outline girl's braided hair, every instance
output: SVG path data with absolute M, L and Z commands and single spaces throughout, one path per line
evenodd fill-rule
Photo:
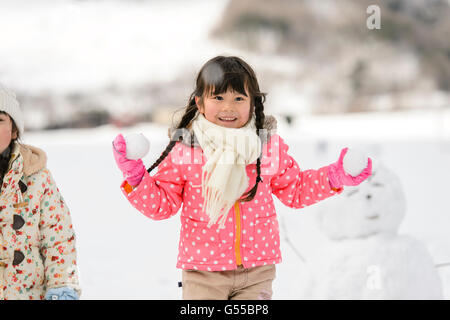
M 260 131 L 263 127 L 265 119 L 264 109 L 264 105 L 266 93 L 260 92 L 258 82 L 255 74 L 252 68 L 244 61 L 240 58 L 235 56 L 217 56 L 206 62 L 199 72 L 197 77 L 195 90 L 190 96 L 188 104 L 185 108 L 184 113 L 175 129 L 182 129 L 188 127 L 199 111 L 195 101 L 196 96 L 202 99 L 205 94 L 212 94 L 217 95 L 225 92 L 230 88 L 240 93 L 246 95 L 246 88 L 251 98 L 251 106 L 250 119 L 254 111 L 255 117 L 256 132 L 259 137 Z M 253 188 L 243 195 L 245 197 L 238 200 L 244 202 L 251 201 L 254 197 L 257 191 L 258 182 L 262 181 L 261 176 L 261 154 L 257 160 L 256 166 L 257 172 L 257 176 L 255 184 Z M 177 139 L 172 138 L 167 146 L 160 156 L 147 171 L 150 172 L 162 162 L 174 147 L 177 141 L 183 140 L 183 136 L 179 135 Z M 190 142 L 193 149 L 193 134 Z

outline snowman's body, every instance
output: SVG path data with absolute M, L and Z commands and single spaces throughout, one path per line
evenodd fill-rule
M 319 225 L 330 240 L 309 259 L 308 264 L 311 269 L 314 281 L 310 290 L 311 298 L 326 299 L 439 299 L 443 298 L 441 281 L 430 255 L 423 243 L 409 236 L 398 235 L 397 230 L 405 211 L 405 202 L 400 183 L 396 177 L 384 167 L 378 167 L 371 177 L 359 186 L 345 190 L 340 196 L 325 204 L 318 215 Z
M 365 238 L 350 239 L 337 242 L 333 242 L 323 248 L 314 259 L 314 272 L 316 279 L 313 289 L 314 298 L 329 299 L 442 299 L 442 293 L 440 280 L 430 256 L 425 246 L 419 241 L 408 236 L 378 234 Z

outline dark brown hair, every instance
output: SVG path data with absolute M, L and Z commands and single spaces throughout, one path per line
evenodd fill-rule
M 195 90 L 191 94 L 187 105 L 184 110 L 184 113 L 176 127 L 178 129 L 187 128 L 195 117 L 199 111 L 195 101 L 195 97 L 202 99 L 206 95 L 213 94 L 215 95 L 223 93 L 230 89 L 240 93 L 246 95 L 246 88 L 250 95 L 251 107 L 249 120 L 254 112 L 255 116 L 256 134 L 259 136 L 260 131 L 263 127 L 265 119 L 264 109 L 265 93 L 260 92 L 258 82 L 254 71 L 248 64 L 239 57 L 231 56 L 227 57 L 223 56 L 217 56 L 206 62 L 200 70 L 197 77 Z M 244 202 L 251 201 L 254 197 L 257 191 L 258 182 L 262 181 L 261 176 L 261 154 L 257 160 L 256 166 L 257 172 L 257 176 L 255 184 L 253 188 L 243 195 L 246 198 L 240 198 L 239 201 Z M 175 145 L 177 141 L 183 140 L 183 136 L 179 134 L 177 139 L 172 136 L 170 142 L 160 156 L 151 167 L 147 170 L 149 173 L 160 164 L 169 153 Z M 193 136 L 191 136 L 191 148 L 193 148 Z

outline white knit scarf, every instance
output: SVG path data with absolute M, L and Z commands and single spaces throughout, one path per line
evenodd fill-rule
M 234 204 L 242 195 L 248 187 L 248 178 L 245 166 L 257 160 L 261 150 L 261 143 L 260 139 L 256 133 L 255 121 L 254 116 L 244 127 L 238 128 L 228 128 L 213 123 L 207 120 L 201 112 L 193 122 L 193 129 L 197 139 L 207 159 L 207 161 L 202 169 L 202 194 L 204 198 L 203 209 L 210 218 L 208 225 L 209 227 L 220 219 L 218 227 L 223 228 L 229 211 Z

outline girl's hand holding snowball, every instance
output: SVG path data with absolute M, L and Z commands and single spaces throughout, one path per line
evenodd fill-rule
M 149 147 L 149 141 L 141 134 L 134 134 L 124 138 L 122 134 L 120 134 L 113 140 L 113 154 L 118 167 L 123 173 L 124 177 L 131 186 L 137 186 L 141 181 L 146 169 L 141 159 L 143 157 L 148 153 Z
M 342 149 L 342 150 L 338 161 L 332 164 L 328 167 L 330 184 L 333 188 L 338 189 L 345 185 L 346 186 L 354 186 L 358 185 L 372 174 L 372 160 L 360 152 L 346 148 Z

